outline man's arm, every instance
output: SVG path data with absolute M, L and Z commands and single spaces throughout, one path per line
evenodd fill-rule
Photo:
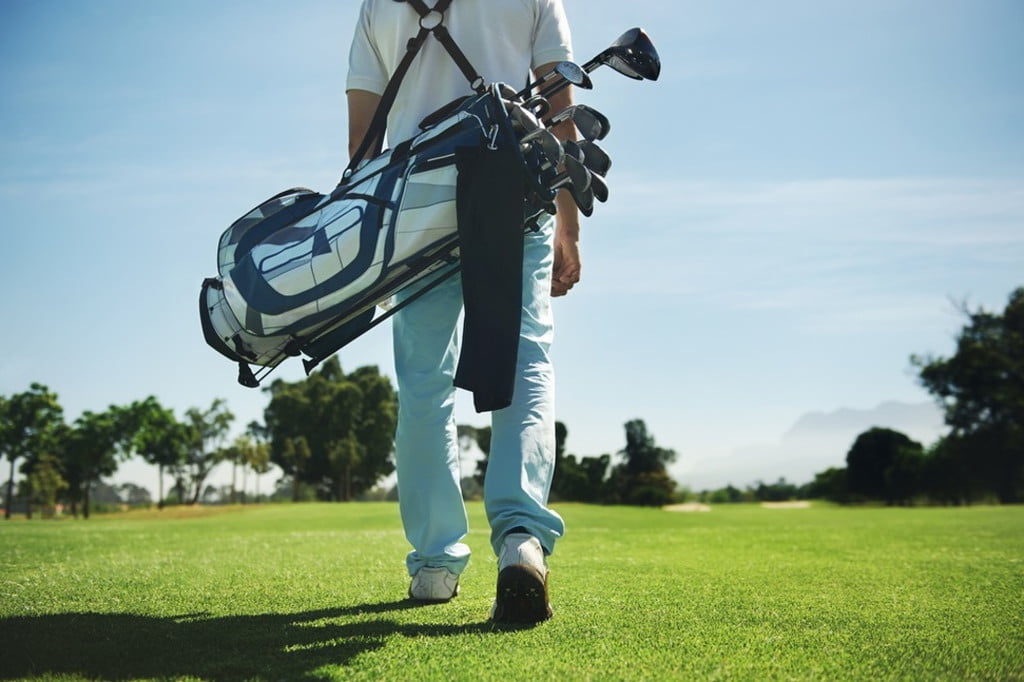
M 556 230 L 554 242 L 554 262 L 551 292 L 553 296 L 564 296 L 581 278 L 581 263 L 579 246 L 580 232 L 579 210 L 567 189 L 560 189 L 555 200 L 557 210 L 556 219 Z M 554 115 L 573 104 L 572 86 L 570 86 L 549 97 L 550 115 Z M 551 130 L 559 140 L 577 140 L 576 129 L 571 119 L 554 126 Z M 542 75 L 554 68 L 555 63 L 544 64 L 536 70 L 537 75 Z
M 347 91 L 348 111 L 348 154 L 350 159 L 354 156 L 368 130 L 382 96 L 365 90 L 358 90 L 354 89 Z

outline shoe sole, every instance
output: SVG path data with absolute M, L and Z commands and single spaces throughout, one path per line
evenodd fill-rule
M 548 598 L 547 578 L 536 569 L 525 565 L 511 565 L 502 570 L 498 575 L 496 600 L 492 620 L 496 622 L 517 623 L 537 623 L 548 619 L 553 615 Z

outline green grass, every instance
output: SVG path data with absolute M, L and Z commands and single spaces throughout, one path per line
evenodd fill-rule
M 91 521 L 0 522 L 0 679 L 395 679 L 633 680 L 640 679 L 809 679 L 1024 680 L 1024 508 L 916 509 L 765 509 L 754 506 L 719 506 L 709 513 L 669 513 L 661 510 L 560 505 L 570 531 L 551 560 L 554 619 L 533 628 L 497 628 L 487 621 L 496 571 L 481 505 L 470 505 L 473 559 L 462 581 L 462 595 L 447 605 L 416 606 L 405 600 L 404 555 L 407 549 L 394 504 L 263 506 L 212 513 L 134 513 L 94 517 Z

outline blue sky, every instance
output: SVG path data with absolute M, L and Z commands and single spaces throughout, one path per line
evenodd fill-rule
M 642 417 L 660 445 L 678 450 L 677 479 L 696 488 L 787 476 L 796 480 L 841 461 L 857 430 L 878 423 L 930 442 L 942 424 L 908 364 L 911 353 L 949 354 L 962 320 L 955 301 L 1001 310 L 1010 291 L 1024 282 L 1024 5 L 1014 0 L 713 2 L 565 0 L 579 59 L 587 59 L 631 25 L 647 27 L 661 54 L 664 69 L 658 83 L 637 83 L 604 68 L 593 73 L 595 88 L 576 97 L 610 116 L 611 199 L 584 222 L 584 280 L 557 308 L 558 417 L 569 426 L 568 451 L 590 456 L 622 448 L 624 422 Z M 5 266 L 0 272 L 0 395 L 10 395 L 39 380 L 58 392 L 69 417 L 153 395 L 180 412 L 225 397 L 241 425 L 261 415 L 267 396 L 235 385 L 233 368 L 203 344 L 196 312 L 199 283 L 215 272 L 215 246 L 221 231 L 253 205 L 289 186 L 331 190 L 344 167 L 346 50 L 359 3 L 343 1 L 3 0 L 0 10 L 0 237 Z M 375 364 L 391 374 L 390 332 L 385 326 L 341 351 L 344 368 Z M 153 473 L 131 468 L 122 476 L 153 487 Z M 460 422 L 485 424 L 463 398 Z M 275 375 L 296 380 L 302 373 L 296 362 Z

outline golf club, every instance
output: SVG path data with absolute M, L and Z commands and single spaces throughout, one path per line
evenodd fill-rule
M 541 129 L 541 122 L 532 112 L 524 108 L 516 103 L 505 100 L 506 108 L 513 126 L 513 130 L 519 135 L 525 135 Z
M 595 199 L 603 203 L 607 201 L 608 197 L 608 188 L 607 181 L 599 174 L 595 172 L 592 172 L 590 180 L 591 180 L 590 188 Z
M 631 79 L 656 81 L 660 74 L 660 58 L 650 38 L 642 28 L 636 27 L 625 32 L 603 51 L 583 65 L 583 69 L 588 73 L 602 65 L 606 65 Z
M 578 143 L 578 147 L 582 153 L 584 165 L 593 172 L 601 176 L 606 176 L 611 167 L 611 160 L 607 153 L 593 141 L 587 140 Z
M 579 71 L 574 73 L 569 73 L 570 78 L 560 72 L 562 79 L 540 90 L 538 94 L 543 97 L 547 98 L 554 94 L 571 85 L 587 90 L 593 89 L 593 84 L 591 79 L 587 73 L 579 66 L 571 62 L 561 62 L 560 65 L 565 64 L 570 64 Z
M 561 143 L 567 156 L 571 156 L 581 163 L 585 163 L 585 155 L 577 142 L 573 140 L 566 140 Z
M 636 27 L 625 32 L 607 48 L 583 65 L 582 69 L 588 74 L 600 66 L 605 65 L 630 78 L 638 80 L 657 80 L 660 74 L 660 58 L 650 38 L 642 28 Z M 572 83 L 561 81 L 543 92 L 545 97 L 549 97 Z
M 557 76 L 561 77 L 565 83 L 579 86 L 585 89 L 592 89 L 592 84 L 588 75 L 578 64 L 570 61 L 561 61 L 556 64 L 554 68 L 537 80 L 530 83 L 522 90 L 515 94 L 515 98 L 520 99 L 527 97 L 534 89 L 546 84 Z
M 582 163 L 586 168 L 589 173 L 588 186 L 596 200 L 603 202 L 607 201 L 608 195 L 608 186 L 602 175 L 597 172 L 586 163 L 586 153 L 581 145 L 571 140 L 563 141 L 563 145 L 566 155 L 566 159 L 572 158 L 575 162 Z
M 571 119 L 582 136 L 587 140 L 603 140 L 610 131 L 610 122 L 607 117 L 591 107 L 583 104 L 577 104 L 568 107 L 551 118 L 544 120 L 544 124 L 549 128 L 566 120 Z
M 525 100 L 521 106 L 531 112 L 538 118 L 543 118 L 550 110 L 550 104 L 548 100 L 538 95 L 536 95 Z
M 564 162 L 566 170 L 555 177 L 551 185 L 552 190 L 564 188 L 569 191 L 580 211 L 583 215 L 589 217 L 593 212 L 594 193 L 590 186 L 591 182 L 591 174 L 582 163 L 570 156 L 566 156 Z
M 565 155 L 565 150 L 553 133 L 543 127 L 536 130 L 523 136 L 519 142 L 523 145 L 535 145 L 539 146 L 544 155 L 552 166 L 556 167 L 562 163 Z

